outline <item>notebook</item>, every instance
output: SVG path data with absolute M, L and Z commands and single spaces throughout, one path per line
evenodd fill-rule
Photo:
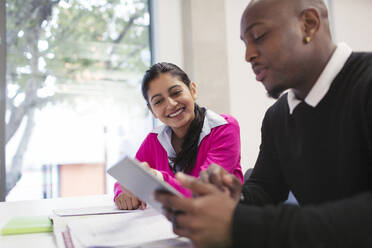
M 2 228 L 1 233 L 3 235 L 21 234 L 32 233 L 47 232 L 51 232 L 53 231 L 53 227 L 51 219 L 47 216 L 20 216 L 18 217 L 14 217 Z

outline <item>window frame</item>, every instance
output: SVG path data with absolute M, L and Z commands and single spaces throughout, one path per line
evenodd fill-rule
M 6 181 L 5 148 L 5 123 L 6 101 L 6 7 L 5 0 L 1 0 L 0 3 L 0 200 L 1 202 L 5 201 Z

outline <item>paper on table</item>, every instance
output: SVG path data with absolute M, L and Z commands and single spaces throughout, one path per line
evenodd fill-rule
M 189 239 L 181 237 L 177 237 L 179 238 L 174 238 L 162 240 L 154 241 L 145 243 L 137 244 L 138 245 L 127 247 L 130 248 L 192 248 L 194 247 Z
M 78 220 L 91 218 L 97 216 L 106 216 L 104 215 L 84 215 L 66 216 L 62 216 L 55 215 L 51 216 L 53 223 L 53 231 L 56 243 L 58 248 L 68 248 L 71 246 L 66 246 L 64 238 L 64 233 L 66 233 L 67 226 L 70 222 Z M 78 246 L 75 246 L 75 248 L 78 248 Z
M 78 243 L 83 247 L 101 247 L 124 246 L 129 246 L 153 241 L 176 238 L 178 236 L 173 233 L 171 223 L 163 216 L 159 214 L 153 209 L 147 209 L 140 212 L 133 213 L 122 215 L 113 215 L 95 216 L 91 218 L 81 219 L 68 223 L 68 227 L 74 243 Z
M 87 215 L 93 215 L 106 214 L 123 213 L 140 211 L 142 210 L 120 210 L 115 207 L 117 206 L 112 205 L 110 206 L 103 206 L 89 207 L 81 208 L 61 209 L 55 209 L 53 210 L 54 214 L 58 215 L 59 216 L 68 216 Z
M 124 245 L 116 246 L 114 247 L 116 248 L 194 248 L 194 247 L 189 239 L 182 237 L 175 237 L 177 238 L 172 238 L 153 241 L 148 242 L 144 243 L 139 243 L 132 245 Z M 66 248 L 88 248 L 81 245 L 83 244 L 77 242 L 75 238 L 75 240 L 73 240 L 69 231 L 70 230 L 67 230 L 60 235 L 63 237 L 63 244 L 57 247 Z M 104 247 L 93 247 L 96 248 L 115 248 L 110 246 L 106 246 Z

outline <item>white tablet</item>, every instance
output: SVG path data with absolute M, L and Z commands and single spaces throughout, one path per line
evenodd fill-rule
M 148 170 L 141 165 L 139 161 L 126 157 L 110 168 L 107 172 L 116 179 L 122 186 L 130 191 L 143 201 L 152 206 L 152 207 L 162 213 L 162 205 L 154 199 L 154 194 L 156 190 L 166 191 L 178 196 L 183 197 L 183 195 L 171 186 L 166 182 L 161 180 L 154 175 Z

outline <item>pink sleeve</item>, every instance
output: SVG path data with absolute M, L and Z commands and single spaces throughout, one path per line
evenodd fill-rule
M 219 127 L 214 130 L 213 139 L 209 149 L 205 160 L 201 166 L 200 171 L 205 170 L 212 164 L 217 164 L 224 168 L 228 172 L 233 174 L 239 178 L 243 184 L 243 175 L 240 164 L 241 154 L 240 131 L 239 124 L 234 118 L 230 116 L 224 117 L 227 118 L 229 123 L 225 125 Z
M 169 184 L 174 188 L 176 189 L 182 194 L 186 197 L 191 197 L 192 195 L 192 194 L 191 190 L 185 188 L 176 180 L 174 176 L 169 174 L 168 172 L 164 171 L 160 171 L 163 175 L 164 181 L 165 181 Z
M 144 156 L 146 153 L 146 148 L 150 135 L 148 135 L 141 145 L 136 154 L 135 158 L 142 162 L 146 160 Z M 123 191 L 121 187 L 119 182 L 116 182 L 114 185 L 114 202 L 115 202 L 117 197 L 119 194 L 123 193 Z M 149 162 L 148 160 L 147 162 Z
M 114 185 L 114 202 L 115 202 L 118 195 L 123 192 L 122 188 L 120 186 L 119 182 L 116 182 Z

